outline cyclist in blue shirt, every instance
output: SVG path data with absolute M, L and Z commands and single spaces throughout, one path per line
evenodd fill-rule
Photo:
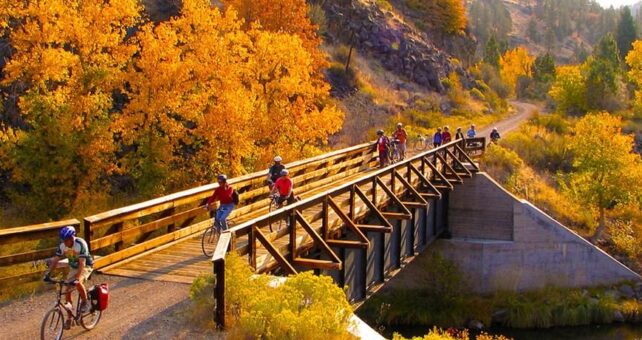
M 62 242 L 56 250 L 55 255 L 49 262 L 49 268 L 45 275 L 44 281 L 50 281 L 50 271 L 56 268 L 62 258 L 67 258 L 70 269 L 66 282 L 74 283 L 79 293 L 81 301 L 81 313 L 87 313 L 90 309 L 90 305 L 87 300 L 87 293 L 84 286 L 92 271 L 93 261 L 87 244 L 85 240 L 76 236 L 76 232 L 73 226 L 66 226 L 60 230 L 59 235 Z M 71 291 L 66 292 L 66 301 L 72 304 Z

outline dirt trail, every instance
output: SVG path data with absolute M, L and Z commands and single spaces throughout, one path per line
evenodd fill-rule
M 111 292 L 109 308 L 105 312 L 97 328 L 87 333 L 79 326 L 65 332 L 64 339 L 80 338 L 105 339 L 138 339 L 142 338 L 165 339 L 211 339 L 221 335 L 213 333 L 203 333 L 190 325 L 187 317 L 189 285 L 184 284 L 133 279 L 95 274 L 93 279 L 94 283 L 105 282 L 109 283 Z M 0 339 L 34 339 L 39 337 L 39 326 L 45 312 L 51 307 L 55 295 L 53 290 L 0 305 L 0 319 L 4 324 Z M 511 102 L 517 111 L 515 115 L 479 131 L 477 135 L 488 137 L 492 128 L 496 126 L 502 136 L 515 129 L 532 115 L 537 108 L 535 105 L 519 102 Z
M 189 326 L 187 315 L 189 285 L 183 284 L 142 280 L 108 276 L 96 274 L 92 280 L 94 283 L 107 282 L 110 286 L 110 301 L 109 308 L 104 312 L 99 324 L 94 330 L 88 332 L 78 326 L 64 333 L 64 339 L 83 339 L 87 338 L 98 339 L 209 339 L 216 338 L 215 334 L 200 332 Z M 38 339 L 41 319 L 54 302 L 55 295 L 53 290 L 27 298 L 20 299 L 0 306 L 0 318 L 4 325 L 0 339 Z

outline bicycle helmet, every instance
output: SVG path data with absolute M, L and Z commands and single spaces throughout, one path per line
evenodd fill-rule
M 290 174 L 288 173 L 290 172 L 286 169 L 282 169 L 284 170 L 281 170 L 280 175 L 283 176 Z
M 402 127 L 403 125 L 400 121 L 398 124 L 397 122 L 397 127 Z
M 226 182 L 227 180 L 227 176 L 224 174 L 220 174 L 217 176 L 217 180 L 219 181 Z
M 73 226 L 66 226 L 61 229 L 60 228 L 59 235 L 61 240 L 65 240 L 72 237 L 76 235 L 76 232 Z
M 282 161 L 282 157 L 281 157 L 277 155 L 274 159 L 275 162 L 280 162 Z
M 383 135 L 384 133 L 384 131 L 382 130 L 378 130 L 377 133 L 377 135 Z

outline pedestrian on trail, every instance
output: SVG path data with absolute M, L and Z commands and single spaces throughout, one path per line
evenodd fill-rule
M 461 129 L 461 127 L 457 127 L 455 136 L 455 140 L 459 140 L 461 139 L 463 140 L 465 138 L 463 133 Z
M 227 218 L 235 207 L 239 202 L 239 195 L 227 182 L 227 176 L 223 174 L 219 174 L 217 180 L 219 185 L 208 199 L 204 209 L 210 210 L 211 205 L 216 201 L 220 201 L 219 209 L 217 209 L 214 221 L 214 225 L 219 225 L 221 230 L 227 230 Z
M 442 143 L 445 144 L 449 143 L 452 139 L 452 137 L 449 131 L 449 127 L 448 126 L 444 126 L 442 134 Z
M 389 163 L 388 154 L 388 149 L 390 145 L 390 141 L 388 137 L 386 137 L 383 130 L 378 130 L 377 133 L 378 138 L 377 141 L 377 149 L 379 153 L 379 163 L 380 167 L 384 167 L 385 166 Z
M 433 146 L 435 147 L 440 147 L 443 141 L 442 136 L 442 129 L 439 127 L 433 137 Z
M 467 132 L 467 137 L 470 138 L 475 138 L 476 135 L 475 126 L 476 125 L 472 124 L 471 125 Z
M 407 133 L 403 127 L 402 123 L 398 123 L 397 128 L 393 135 L 394 140 L 395 139 L 399 141 L 398 145 L 401 161 L 405 158 L 406 147 L 407 137 Z

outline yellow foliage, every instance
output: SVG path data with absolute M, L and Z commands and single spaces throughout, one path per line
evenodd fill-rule
M 638 111 L 642 112 L 642 40 L 638 40 L 633 43 L 633 47 L 630 51 L 626 57 L 626 62 L 630 68 L 628 72 L 629 79 L 635 83 L 638 88 L 635 93 L 635 106 Z
M 226 259 L 226 309 L 227 320 L 232 324 L 227 335 L 232 338 L 299 339 L 346 339 L 351 337 L 347 331 L 352 310 L 342 290 L 327 276 L 315 276 L 310 271 L 289 277 L 284 283 L 277 285 L 269 283 L 274 278 L 264 275 L 254 275 L 247 263 L 234 253 L 229 253 Z M 213 307 L 212 290 L 213 278 L 201 277 L 194 282 L 190 291 L 190 297 L 194 304 L 193 311 L 197 313 L 196 317 L 204 319 L 206 310 L 210 313 L 206 319 L 211 319 L 211 311 Z
M 459 0 L 405 0 L 409 7 L 422 12 L 425 18 L 425 22 L 430 23 L 435 28 L 449 34 L 457 34 L 462 32 L 466 29 L 467 23 L 466 11 L 464 6 L 464 2 Z
M 580 113 L 585 111 L 587 106 L 585 98 L 585 80 L 582 74 L 581 66 L 575 65 L 571 65 L 567 66 L 560 66 L 556 68 L 556 77 L 549 91 L 549 95 L 553 98 L 556 103 L 558 112 L 565 113 Z
M 531 77 L 531 68 L 535 59 L 535 57 L 529 55 L 527 48 L 520 46 L 514 49 L 506 51 L 504 55 L 501 56 L 499 61 L 500 67 L 500 76 L 503 82 L 508 85 L 514 95 L 516 89 L 517 79 L 521 76 Z

